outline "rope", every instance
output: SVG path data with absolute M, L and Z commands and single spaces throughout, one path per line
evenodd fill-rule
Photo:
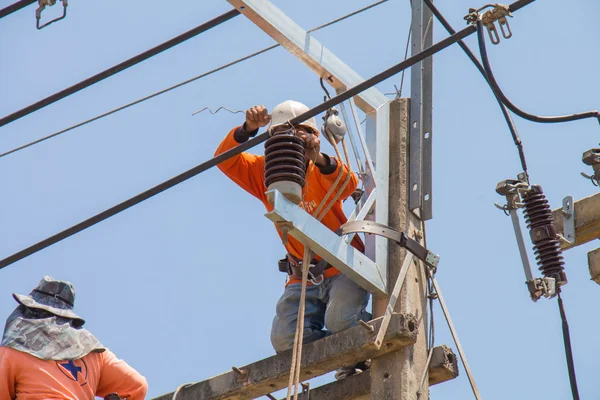
M 312 257 L 312 253 L 308 247 L 304 245 L 304 252 L 302 264 L 302 271 L 301 292 L 294 343 L 292 351 L 292 363 L 289 376 L 286 400 L 291 400 L 292 392 L 293 387 L 293 400 L 297 400 L 299 391 L 301 363 L 304 335 L 304 325 L 306 301 L 306 292 L 310 263 Z M 330 201 L 327 200 L 335 188 L 339 183 L 343 174 L 343 165 L 342 165 L 334 183 L 323 198 L 313 215 L 316 219 L 320 221 L 337 201 L 349 183 L 352 172 L 350 164 L 350 159 L 345 139 L 341 139 L 345 155 L 346 162 L 346 166 L 348 170 L 347 177 Z M 330 140 L 341 163 L 342 157 L 335 141 Z
M 301 358 L 303 345 L 303 339 L 306 296 L 306 290 L 308 279 L 308 274 L 310 266 L 310 262 L 312 257 L 310 249 L 305 246 L 302 268 L 302 274 L 301 293 L 294 344 L 292 352 L 292 362 L 289 379 L 286 400 L 291 400 L 292 386 L 294 389 L 294 395 L 293 399 L 297 400 L 300 377 Z
M 331 195 L 335 189 L 342 177 L 343 173 L 343 168 L 341 168 L 337 175 L 335 180 L 317 208 L 313 214 L 316 219 L 320 221 L 322 217 L 322 215 L 319 219 L 320 214 L 324 207 L 327 200 Z M 335 150 L 339 160 L 342 161 L 341 155 L 337 146 L 335 142 L 331 142 Z
M 339 188 L 334 196 L 332 200 L 328 205 L 323 211 L 321 216 L 320 216 L 319 220 L 324 217 L 324 216 L 339 199 L 344 190 L 346 189 L 350 181 L 352 173 L 353 173 L 350 164 L 350 159 L 345 139 L 343 139 L 342 144 L 346 161 L 346 165 L 348 172 L 345 180 L 343 184 Z M 339 171 L 341 172 L 344 167 Z M 341 162 L 341 157 L 340 160 Z

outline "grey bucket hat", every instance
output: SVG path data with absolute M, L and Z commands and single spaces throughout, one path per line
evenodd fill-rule
M 13 293 L 13 296 L 18 303 L 28 308 L 44 310 L 49 312 L 57 316 L 72 319 L 75 326 L 83 326 L 86 321 L 72 311 L 75 299 L 75 287 L 69 282 L 56 280 L 49 276 L 45 276 L 29 295 L 22 295 Z

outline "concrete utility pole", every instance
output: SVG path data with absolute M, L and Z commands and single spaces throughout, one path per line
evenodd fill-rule
M 432 218 L 432 109 L 433 59 L 431 57 L 411 68 L 411 99 L 396 99 L 390 105 L 389 199 L 389 226 L 398 231 L 402 231 L 423 244 L 424 221 Z M 427 309 L 425 265 L 413 259 L 394 311 L 398 313 L 409 313 L 416 316 L 419 323 L 417 342 L 412 346 L 374 359 L 371 368 L 371 400 L 401 400 L 416 399 L 419 392 L 419 400 L 429 399 L 428 379 L 422 375 L 427 373 Z M 432 45 L 433 41 L 433 28 L 432 13 L 422 0 L 412 0 L 411 51 L 413 55 Z M 391 293 L 407 251 L 399 246 L 390 245 L 388 260 L 388 293 Z M 389 298 L 374 298 L 373 304 L 374 318 L 384 314 Z M 423 380 L 423 387 L 418 387 Z
M 427 306 L 426 289 L 427 281 L 423 265 L 415 259 L 411 264 L 394 311 L 398 313 L 409 313 L 418 317 L 418 333 L 417 342 L 412 346 L 373 359 L 371 370 L 371 400 L 401 400 L 416 399 L 423 373 L 427 373 L 425 367 L 427 356 Z M 389 224 L 391 228 L 408 233 L 413 239 L 415 232 L 422 231 L 421 222 L 409 209 L 408 199 L 409 193 L 409 177 L 408 159 L 410 116 L 410 101 L 406 99 L 398 99 L 391 102 L 390 113 L 390 150 L 389 203 Z M 407 252 L 404 248 L 392 244 L 389 248 L 389 285 L 394 285 Z M 375 298 L 373 310 L 376 317 L 382 316 L 388 303 L 388 298 Z M 428 379 L 424 378 L 425 382 L 421 391 L 421 400 L 428 399 Z

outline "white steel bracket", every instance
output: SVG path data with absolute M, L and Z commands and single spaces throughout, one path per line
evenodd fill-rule
M 287 233 L 306 246 L 365 289 L 374 294 L 383 295 L 387 294 L 387 279 L 384 279 L 379 266 L 372 261 L 345 241 L 343 237 L 339 236 L 298 206 L 289 200 L 277 190 L 267 191 L 268 200 L 274 207 L 272 211 L 265 214 L 266 217 L 275 223 L 280 222 L 289 222 L 293 227 Z
M 350 246 L 345 238 L 340 238 L 305 212 L 282 196 L 273 195 L 279 206 L 266 216 L 275 221 L 287 221 L 296 222 L 290 234 L 313 249 L 330 263 L 339 269 L 360 285 L 375 294 L 385 294 L 387 290 L 387 252 L 388 244 L 386 239 L 369 234 L 365 239 L 365 256 Z M 363 82 L 363 78 L 268 0 L 226 0 L 262 30 L 332 86 L 340 93 Z M 367 114 L 366 137 L 361 137 L 359 123 L 357 128 L 362 145 L 366 144 L 367 171 L 375 174 L 366 183 L 362 204 L 368 208 L 356 211 L 356 217 L 372 219 L 381 224 L 388 225 L 389 113 L 389 99 L 375 88 L 371 87 L 349 100 L 352 113 L 355 105 Z M 276 211 L 286 212 L 285 217 Z M 375 188 L 377 192 L 377 198 L 375 202 Z M 374 212 L 368 214 L 371 207 Z
M 298 58 L 319 76 L 326 80 L 339 93 L 364 81 L 362 77 L 349 67 L 301 27 L 268 0 L 226 0 L 233 6 L 292 54 Z M 365 112 L 373 112 L 381 105 L 388 101 L 387 97 L 374 88 L 370 88 L 356 96 L 356 101 L 359 107 Z

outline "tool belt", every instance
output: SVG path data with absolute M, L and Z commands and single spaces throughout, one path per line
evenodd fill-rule
M 301 279 L 302 277 L 302 260 L 295 259 L 295 257 L 288 253 L 285 258 L 278 261 L 279 271 L 286 273 L 293 277 Z M 311 261 L 311 265 L 309 269 L 309 279 L 313 284 L 317 284 L 323 282 L 323 274 L 325 270 L 332 267 L 332 266 L 322 259 L 318 261 L 314 259 Z

